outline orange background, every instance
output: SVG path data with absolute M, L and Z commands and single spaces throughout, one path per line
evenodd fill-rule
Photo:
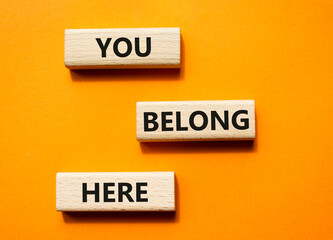
M 138 1 L 41 1 L 1 1 L 0 74 L 1 78 L 0 101 L 0 178 L 1 184 L 0 213 L 0 239 L 248 239 L 333 239 L 332 129 L 333 25 L 333 4 L 332 0 L 294 1 Z M 193 100 L 223 100 L 256 99 L 257 139 L 253 142 L 140 143 L 136 141 L 136 101 Z M 55 175 L 61 171 L 175 171 L 177 179 L 177 213 L 63 213 L 55 211 Z M 182 35 L 182 70 L 110 70 L 70 71 L 64 67 L 64 29 L 69 28 L 119 28 L 124 27 L 180 27 Z

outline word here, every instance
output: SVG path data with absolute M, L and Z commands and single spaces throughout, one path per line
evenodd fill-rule
M 175 193 L 174 172 L 111 172 L 107 173 L 57 173 L 56 182 L 56 207 L 57 211 L 175 211 Z

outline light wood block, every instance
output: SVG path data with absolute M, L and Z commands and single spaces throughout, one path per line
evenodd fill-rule
M 65 30 L 65 66 L 71 69 L 88 69 L 111 68 L 180 68 L 180 28 L 128 28 L 126 29 L 69 29 Z
M 56 180 L 56 207 L 57 211 L 175 211 L 175 191 L 174 172 L 124 172 L 78 173 L 69 173 L 57 173 Z
M 184 141 L 223 140 L 251 140 L 255 138 L 255 107 L 254 100 L 234 100 L 230 101 L 183 101 L 175 102 L 137 102 L 137 140 L 142 141 Z

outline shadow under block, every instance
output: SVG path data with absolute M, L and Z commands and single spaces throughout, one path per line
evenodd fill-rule
M 123 29 L 65 29 L 65 66 L 71 69 L 101 69 L 134 68 L 180 68 L 180 28 L 127 28 Z
M 56 180 L 56 210 L 59 211 L 175 211 L 175 191 L 174 172 L 111 172 L 89 173 L 69 173 L 57 173 Z
M 200 141 L 209 140 L 213 141 L 220 140 L 251 140 L 255 139 L 255 104 L 254 100 L 233 100 L 229 101 L 196 101 L 152 102 L 137 102 L 136 110 L 137 112 L 137 141 Z

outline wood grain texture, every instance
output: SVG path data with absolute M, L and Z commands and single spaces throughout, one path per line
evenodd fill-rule
M 251 140 L 255 138 L 255 109 L 254 100 L 234 100 L 230 101 L 191 101 L 169 102 L 137 102 L 137 140 L 142 141 L 192 141 L 215 140 Z
M 174 172 L 127 172 L 83 173 L 69 173 L 57 173 L 56 180 L 56 210 L 59 211 L 175 211 L 175 191 Z M 120 190 L 119 183 L 129 183 L 133 188 L 129 194 L 134 199 L 132 203 L 124 194 L 122 200 L 118 198 Z M 95 184 L 99 182 L 99 202 L 96 202 L 95 194 L 87 194 L 86 203 L 83 199 L 83 184 L 86 183 L 86 189 L 90 191 L 96 190 Z M 104 183 L 114 183 L 114 186 L 109 186 L 107 191 L 115 191 L 108 193 L 107 198 L 113 198 L 115 202 L 105 202 L 105 195 Z M 146 202 L 138 201 L 136 193 L 140 189 L 136 187 L 138 183 L 147 183 L 147 186 L 141 186 L 141 198 L 147 198 Z M 129 190 L 125 186 L 123 190 Z
M 71 69 L 87 69 L 110 68 L 180 68 L 180 28 L 128 28 L 126 29 L 69 29 L 65 30 L 65 66 Z M 125 57 L 119 57 L 114 51 L 114 46 L 122 54 L 126 53 L 128 46 L 125 41 L 115 42 L 120 38 L 127 38 L 130 42 L 132 49 L 129 55 Z M 138 45 L 140 52 L 145 53 L 148 45 L 147 38 L 150 38 L 151 52 L 146 56 L 137 56 L 135 46 Z M 105 56 L 102 56 L 102 50 L 96 39 L 99 38 L 103 46 L 107 47 L 106 49 Z M 139 38 L 139 44 L 136 44 L 135 38 Z M 111 38 L 109 44 L 107 45 L 107 38 Z

